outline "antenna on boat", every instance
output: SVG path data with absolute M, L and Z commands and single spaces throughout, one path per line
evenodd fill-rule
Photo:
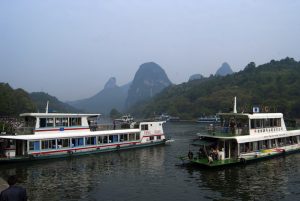
M 236 104 L 236 95 L 234 98 L 234 106 L 233 113 L 237 113 Z
M 46 113 L 48 113 L 48 109 L 49 101 L 47 101 L 46 109 Z

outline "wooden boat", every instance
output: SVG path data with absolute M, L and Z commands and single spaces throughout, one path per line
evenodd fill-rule
M 220 127 L 216 127 L 215 125 L 210 125 L 208 129 L 205 133 L 198 133 L 196 138 L 191 144 L 188 155 L 180 157 L 180 159 L 191 164 L 195 164 L 210 167 L 215 167 L 249 162 L 295 152 L 300 151 L 300 130 L 287 130 L 282 113 L 259 113 L 257 108 L 254 108 L 253 113 L 237 113 L 236 108 L 236 100 L 235 98 L 234 111 L 231 113 L 223 113 L 219 114 L 220 118 Z
M 0 134 L 0 163 L 4 163 L 13 162 L 64 157 L 119 150 L 158 145 L 165 144 L 166 140 L 163 129 L 163 121 L 157 122 L 132 122 L 127 129 L 116 129 L 105 127 L 100 127 L 93 123 L 100 114 L 79 114 L 57 113 L 26 113 L 19 115 L 24 118 L 24 125 L 13 134 Z

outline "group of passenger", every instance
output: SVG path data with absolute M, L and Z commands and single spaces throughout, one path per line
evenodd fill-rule
M 212 163 L 214 161 L 221 160 L 221 158 L 220 153 L 217 147 L 211 147 L 208 152 L 205 148 L 201 147 L 200 147 L 198 152 L 197 153 L 198 155 L 198 159 L 207 158 L 209 163 Z M 194 155 L 192 151 L 189 151 L 188 153 L 188 157 L 190 160 L 194 158 Z

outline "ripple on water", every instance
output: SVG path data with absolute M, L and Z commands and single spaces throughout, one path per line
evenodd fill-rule
M 174 165 L 180 163 L 176 156 L 184 154 L 188 151 L 190 141 L 201 128 L 198 124 L 168 124 L 166 126 L 167 135 L 177 140 L 169 146 L 160 146 L 110 153 L 78 157 L 78 158 L 43 161 L 30 164 L 6 165 L 0 167 L 1 177 L 14 173 L 20 176 L 22 186 L 26 187 L 31 201 L 43 201 L 62 200 L 66 201 L 81 200 L 93 201 L 98 200 L 129 201 L 154 201 L 158 200 L 169 201 L 180 200 L 184 201 L 205 200 L 297 200 L 299 196 L 300 174 L 300 153 L 287 156 L 240 166 L 216 170 L 207 170 L 196 168 L 181 167 Z

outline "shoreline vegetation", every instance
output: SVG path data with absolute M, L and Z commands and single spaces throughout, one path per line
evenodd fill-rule
M 193 122 L 199 117 L 217 113 L 231 111 L 228 105 L 232 105 L 232 97 L 237 96 L 239 100 L 239 106 L 238 110 L 246 112 L 252 110 L 252 106 L 260 106 L 273 112 L 283 113 L 286 118 L 293 119 L 297 119 L 299 125 L 300 113 L 300 62 L 296 61 L 292 58 L 288 57 L 278 61 L 272 60 L 268 63 L 256 67 L 255 63 L 251 62 L 242 70 L 233 74 L 224 76 L 213 76 L 199 79 L 176 85 L 172 85 L 168 87 L 148 101 L 140 102 L 133 106 L 127 111 L 122 111 L 122 113 L 131 113 L 135 118 L 147 119 L 156 114 L 161 114 L 165 113 L 175 117 L 179 117 L 180 121 Z M 61 102 L 56 98 L 45 93 L 29 93 L 22 89 L 12 89 L 8 83 L 0 83 L 0 116 L 18 118 L 19 114 L 27 112 L 35 112 L 44 111 L 45 103 L 50 99 L 51 107 L 51 112 L 71 112 L 76 113 L 85 111 L 76 111 L 71 107 L 67 107 L 67 104 Z

